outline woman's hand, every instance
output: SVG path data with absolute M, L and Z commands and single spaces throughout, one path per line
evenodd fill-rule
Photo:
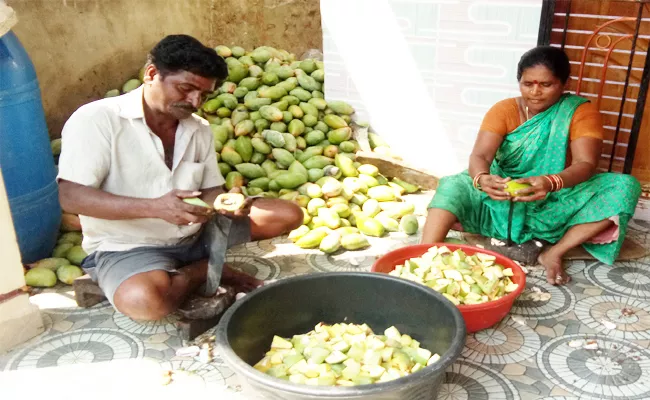
M 544 199 L 549 192 L 551 192 L 552 187 L 550 181 L 543 176 L 537 176 L 535 177 L 523 178 L 515 180 L 514 182 L 532 185 L 529 188 L 521 189 L 515 192 L 515 196 L 513 196 L 513 201 L 520 202 L 530 202 Z
M 510 199 L 510 194 L 504 191 L 506 187 L 506 183 L 512 179 L 510 178 L 503 178 L 497 175 L 482 175 L 479 179 L 478 183 L 483 191 L 491 198 L 495 200 L 501 201 Z

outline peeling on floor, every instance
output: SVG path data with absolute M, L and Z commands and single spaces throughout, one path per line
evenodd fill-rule
M 593 261 L 570 261 L 568 267 L 573 279 L 567 286 L 548 286 L 542 268 L 530 267 L 527 279 L 527 293 L 516 302 L 510 315 L 494 327 L 468 336 L 466 346 L 460 359 L 448 369 L 438 399 L 453 400 L 489 400 L 650 399 L 650 256 L 639 260 L 618 262 L 612 267 Z M 52 390 L 80 393 L 122 396 L 135 390 L 145 390 L 148 396 L 168 397 L 203 392 L 219 399 L 255 399 L 254 395 L 243 389 L 239 381 L 212 348 L 208 359 L 201 348 L 187 349 L 188 343 L 182 343 L 174 325 L 175 316 L 153 323 L 138 323 L 117 312 L 106 301 L 89 309 L 76 308 L 69 287 L 61 286 L 32 297 L 32 302 L 42 308 L 45 333 L 0 357 L 0 392 L 3 398 L 15 398 L 12 393 L 33 396 L 40 390 L 49 395 Z M 227 260 L 233 265 L 264 280 L 277 279 L 308 273 L 369 270 L 376 257 L 392 249 L 417 242 L 417 237 L 393 233 L 390 237 L 373 241 L 373 246 L 364 251 L 329 256 L 316 251 L 300 250 L 284 238 L 247 244 L 231 250 Z M 650 224 L 634 219 L 628 237 L 650 248 Z

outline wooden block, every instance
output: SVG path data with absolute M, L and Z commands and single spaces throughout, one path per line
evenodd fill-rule
M 371 164 L 376 166 L 384 176 L 391 178 L 395 177 L 409 183 L 417 185 L 426 190 L 433 190 L 437 188 L 439 179 L 431 174 L 408 165 L 402 161 L 397 160 L 387 156 L 371 152 L 356 152 L 356 161 L 365 164 Z
M 179 335 L 181 339 L 186 341 L 190 341 L 194 339 L 208 330 L 216 326 L 219 322 L 223 314 L 223 313 L 209 319 L 196 319 L 192 320 L 188 319 L 181 319 L 176 322 L 176 327 L 177 325 Z
M 73 287 L 75 294 L 75 300 L 79 307 L 88 308 L 93 306 L 107 299 L 100 287 L 99 287 L 87 274 L 74 280 Z

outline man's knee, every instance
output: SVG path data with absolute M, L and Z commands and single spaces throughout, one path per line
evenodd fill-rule
M 159 320 L 167 316 L 173 311 L 165 297 L 171 286 L 171 281 L 168 273 L 162 270 L 158 270 L 135 275 L 123 282 L 117 289 L 113 298 L 113 302 L 118 311 L 136 320 L 153 321 Z
M 292 202 L 288 201 L 284 201 L 284 207 L 282 207 L 282 211 L 280 217 L 283 220 L 287 223 L 286 230 L 288 232 L 295 229 L 299 227 L 303 224 L 304 218 L 304 214 L 301 208 L 296 204 Z
M 297 205 L 291 201 L 276 199 L 259 199 L 255 203 L 251 213 L 251 219 L 255 228 L 264 232 L 259 236 L 264 237 L 269 237 L 278 236 L 287 233 L 301 225 L 304 219 L 304 215 L 302 209 Z

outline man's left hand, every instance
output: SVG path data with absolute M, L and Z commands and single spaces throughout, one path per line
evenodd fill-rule
M 255 199 L 256 198 L 252 198 L 248 197 L 245 200 L 244 205 L 239 209 L 233 212 L 224 210 L 217 210 L 217 214 L 218 213 L 232 219 L 248 218 L 251 210 L 252 205 Z M 242 190 L 238 187 L 230 189 L 229 193 L 238 193 L 242 194 Z
M 514 202 L 529 202 L 543 200 L 551 190 L 551 184 L 544 176 L 537 176 L 535 177 L 523 178 L 515 180 L 516 183 L 530 184 L 531 187 L 516 191 L 512 199 Z

